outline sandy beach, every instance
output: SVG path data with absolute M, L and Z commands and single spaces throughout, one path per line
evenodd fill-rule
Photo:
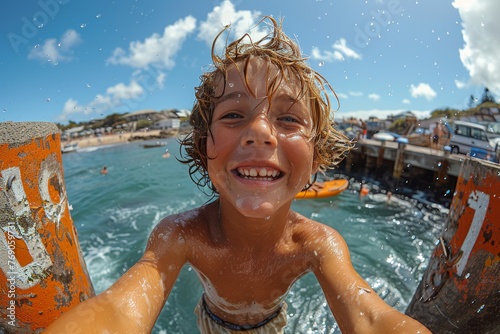
M 160 138 L 160 130 L 151 130 L 147 132 L 132 132 L 117 134 L 108 134 L 97 137 L 98 136 L 89 137 L 78 139 L 73 139 L 70 141 L 65 141 L 61 142 L 61 148 L 69 144 L 78 143 L 78 148 L 82 148 L 116 144 L 121 143 L 125 143 L 132 140 L 145 140 L 155 138 Z

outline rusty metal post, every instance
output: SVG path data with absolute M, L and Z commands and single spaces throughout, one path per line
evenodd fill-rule
M 63 174 L 59 129 L 52 123 L 31 122 L 21 123 L 6 122 L 0 124 L 0 329 L 7 333 L 39 333 L 54 321 L 58 316 L 94 294 L 94 290 L 87 271 L 80 249 L 76 230 L 70 215 Z
M 405 313 L 418 320 L 425 325 L 434 333 L 500 333 L 500 327 L 500 202 L 500 165 L 483 160 L 468 158 L 463 163 L 457 182 L 456 190 L 451 205 L 449 215 L 438 244 L 434 250 L 419 286 Z

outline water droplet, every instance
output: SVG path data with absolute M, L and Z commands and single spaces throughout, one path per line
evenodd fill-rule
M 84 23 L 80 25 L 81 28 L 85 28 L 86 26 L 86 24 Z
M 51 102 L 51 100 L 49 96 L 46 100 L 47 102 Z
M 467 279 L 470 277 L 470 273 L 467 273 L 465 276 L 466 280 Z
M 36 44 L 34 47 L 35 49 L 40 47 L 40 44 Z
M 233 86 L 234 88 L 234 83 L 229 83 L 228 86 L 232 88 Z
M 86 84 L 87 88 L 90 88 L 92 86 L 88 83 Z
M 324 66 L 324 62 L 322 61 L 318 64 L 320 67 Z
M 481 305 L 479 309 L 478 308 L 477 313 L 479 313 L 484 309 L 485 305 L 484 303 L 483 305 Z
M 96 15 L 97 20 L 98 19 L 101 18 L 101 14 L 100 13 Z

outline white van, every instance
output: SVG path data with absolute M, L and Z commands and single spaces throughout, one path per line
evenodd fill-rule
M 451 136 L 449 145 L 452 153 L 468 154 L 483 159 L 494 161 L 498 161 L 497 151 L 499 148 L 494 141 L 489 139 L 484 125 L 462 121 L 454 121 L 452 126 L 453 132 Z

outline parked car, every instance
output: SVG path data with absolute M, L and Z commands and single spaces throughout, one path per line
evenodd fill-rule
M 485 126 L 480 124 L 462 121 L 455 121 L 452 126 L 453 132 L 451 136 L 449 144 L 452 153 L 468 154 L 476 157 L 493 161 L 498 161 L 498 159 L 500 148 L 500 144 L 494 139 L 490 139 L 486 131 Z
M 396 133 L 387 131 L 385 130 L 381 130 L 373 135 L 372 138 L 377 140 L 384 141 L 395 141 L 398 137 L 399 139 L 400 135 Z
M 479 124 L 484 125 L 484 127 L 490 143 L 494 143 L 495 151 L 497 151 L 497 149 L 496 148 L 500 146 L 500 122 L 479 122 Z

